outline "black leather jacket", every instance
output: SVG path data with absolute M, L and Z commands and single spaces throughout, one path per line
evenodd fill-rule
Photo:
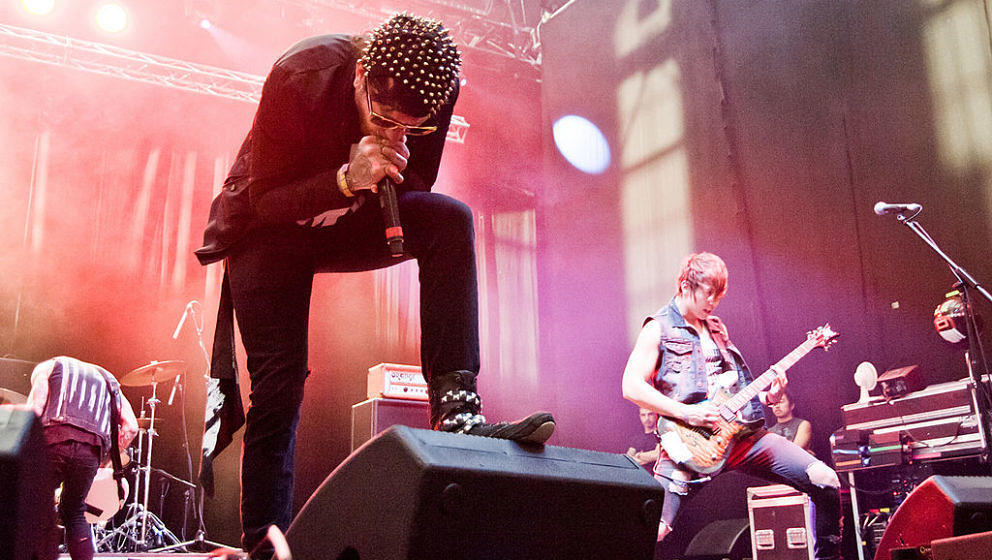
M 351 35 L 324 35 L 303 40 L 292 47 L 275 63 L 265 82 L 255 118 L 221 191 L 212 203 L 203 246 L 194 252 L 203 265 L 221 260 L 252 228 L 265 224 L 294 224 L 332 209 L 347 208 L 355 202 L 337 189 L 336 172 L 349 159 L 351 146 L 360 141 L 362 134 L 353 83 L 358 54 Z M 429 121 L 437 125 L 437 131 L 429 135 L 408 137 L 409 162 L 398 190 L 429 191 L 436 180 L 446 137 L 458 93 L 457 84 L 450 98 Z

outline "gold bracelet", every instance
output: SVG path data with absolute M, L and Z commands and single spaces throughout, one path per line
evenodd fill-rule
M 348 184 L 346 175 L 349 165 L 347 162 L 337 170 L 337 184 L 341 193 L 350 198 L 355 196 Z

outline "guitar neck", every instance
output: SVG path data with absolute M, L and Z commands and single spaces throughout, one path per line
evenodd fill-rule
M 723 406 L 735 414 L 741 409 L 760 392 L 768 388 L 778 374 L 770 368 L 755 379 L 742 390 L 726 401 Z M 780 360 L 772 367 L 776 367 L 782 371 L 786 371 L 812 350 L 817 344 L 815 340 L 809 338 Z

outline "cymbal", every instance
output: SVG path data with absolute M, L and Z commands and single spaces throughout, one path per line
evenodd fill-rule
M 22 404 L 27 402 L 27 397 L 24 395 L 9 389 L 0 388 L 0 405 L 5 404 Z
M 185 365 L 183 361 L 179 360 L 170 360 L 161 362 L 153 361 L 146 365 L 137 368 L 124 375 L 120 380 L 120 384 L 126 386 L 133 387 L 149 385 L 171 379 L 181 374 L 185 371 Z

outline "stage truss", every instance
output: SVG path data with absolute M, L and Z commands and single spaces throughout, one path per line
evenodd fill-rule
M 28 61 L 78 69 L 84 71 L 186 91 L 257 104 L 260 98 L 264 77 L 257 75 L 140 52 L 106 44 L 83 40 L 0 23 L 0 55 Z M 446 140 L 464 144 L 469 124 L 462 116 L 453 115 Z

